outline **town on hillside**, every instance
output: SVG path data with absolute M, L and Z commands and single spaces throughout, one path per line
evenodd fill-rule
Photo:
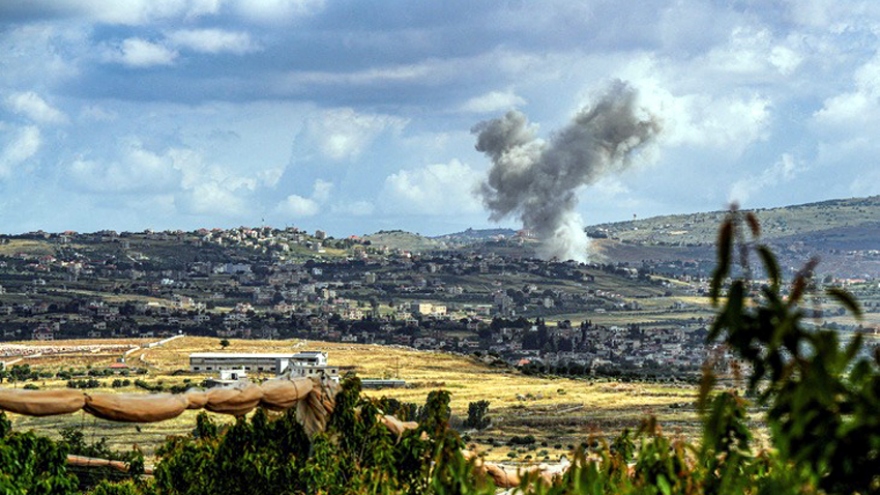
M 710 355 L 722 360 L 723 353 L 705 341 L 713 312 L 706 295 L 711 266 L 690 260 L 598 263 L 544 261 L 503 249 L 526 242 L 522 237 L 497 235 L 490 239 L 499 252 L 447 246 L 427 252 L 411 251 L 358 238 L 332 239 L 320 230 L 310 234 L 297 229 L 244 228 L 164 232 L 33 233 L 0 237 L 0 340 L 9 341 L 136 337 L 159 338 L 181 334 L 248 339 L 306 339 L 409 347 L 480 355 L 489 362 L 521 366 L 524 370 L 569 373 L 695 373 Z M 847 327 L 837 321 L 844 309 L 828 306 L 815 309 L 814 319 L 852 329 L 873 332 L 873 327 Z M 869 313 L 880 311 L 880 294 L 859 293 Z M 875 286 L 868 281 L 846 280 L 856 290 Z

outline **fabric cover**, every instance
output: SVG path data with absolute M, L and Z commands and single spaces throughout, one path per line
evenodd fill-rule
M 97 394 L 87 394 L 84 410 L 96 417 L 113 421 L 146 423 L 166 420 L 179 416 L 187 409 L 188 401 L 183 395 L 163 394 Z
M 85 395 L 80 391 L 67 389 L 57 390 L 34 390 L 0 389 L 0 410 L 31 416 L 47 416 L 73 413 L 82 409 L 85 403 Z
M 208 401 L 204 408 L 212 412 L 242 416 L 253 410 L 260 402 L 263 395 L 263 391 L 261 387 L 251 383 L 240 383 L 231 387 L 213 388 L 207 391 Z
M 263 395 L 260 404 L 268 409 L 277 411 L 289 409 L 313 390 L 314 386 L 314 382 L 308 378 L 296 378 L 292 379 L 274 379 L 268 380 L 261 385 L 263 391 Z
M 200 390 L 194 389 L 186 391 L 183 395 L 186 399 L 188 403 L 187 409 L 200 409 L 204 408 L 208 401 L 208 396 L 207 392 Z
M 380 417 L 380 421 L 393 433 L 400 438 L 405 431 L 418 428 L 418 423 L 413 421 L 402 421 L 391 415 L 385 415 Z

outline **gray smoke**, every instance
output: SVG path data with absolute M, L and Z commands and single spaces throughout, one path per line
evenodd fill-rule
M 588 242 L 580 216 L 575 210 L 578 202 L 577 189 L 594 183 L 605 175 L 626 169 L 630 164 L 633 153 L 654 138 L 661 129 L 657 119 L 650 115 L 638 116 L 635 89 L 618 80 L 595 104 L 582 110 L 569 125 L 554 135 L 546 142 L 537 138 L 525 115 L 518 111 L 511 111 L 501 118 L 479 123 L 471 131 L 477 135 L 476 149 L 490 157 L 493 164 L 479 190 L 484 204 L 491 212 L 490 219 L 495 222 L 511 215 L 519 215 L 524 227 L 540 240 L 539 257 L 551 259 L 586 261 Z

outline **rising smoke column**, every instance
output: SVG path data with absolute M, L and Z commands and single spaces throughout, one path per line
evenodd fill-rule
M 546 142 L 537 138 L 525 115 L 518 111 L 511 111 L 501 118 L 479 123 L 471 131 L 477 135 L 476 149 L 491 158 L 493 164 L 479 190 L 484 204 L 491 212 L 490 219 L 495 222 L 511 215 L 518 215 L 526 229 L 532 232 L 540 241 L 538 255 L 545 259 L 586 261 L 588 241 L 580 215 L 575 210 L 578 202 L 577 189 L 594 183 L 605 175 L 626 169 L 634 152 L 652 140 L 661 129 L 657 119 L 647 114 L 640 116 L 636 104 L 636 90 L 618 80 L 597 102 L 578 113 L 570 124 L 554 135 Z

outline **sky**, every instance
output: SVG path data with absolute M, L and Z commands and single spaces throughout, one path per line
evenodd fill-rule
M 655 139 L 631 158 L 631 164 L 576 188 L 577 212 L 586 224 L 721 209 L 734 201 L 749 209 L 880 194 L 880 42 L 880 2 L 827 0 L 758 1 L 661 0 L 640 2 L 599 1 L 231 0 L 3 0 L 0 4 L 0 232 L 197 229 L 263 225 L 325 230 L 337 237 L 400 229 L 432 236 L 470 228 L 520 227 L 516 212 L 494 223 L 478 191 L 493 163 L 476 148 L 475 126 L 515 110 L 526 116 L 537 139 L 549 142 L 609 87 L 623 82 L 637 94 L 639 109 L 661 123 Z

